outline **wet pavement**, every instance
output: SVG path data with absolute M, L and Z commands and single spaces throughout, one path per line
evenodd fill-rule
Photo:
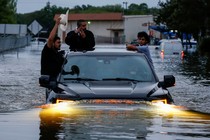
M 144 103 L 137 105 L 113 105 L 101 104 L 99 105 L 89 104 L 67 105 L 66 108 L 53 107 L 41 109 L 41 105 L 45 104 L 45 99 L 44 88 L 39 87 L 38 83 L 38 79 L 40 75 L 40 55 L 43 46 L 27 46 L 29 47 L 3 53 L 0 53 L 0 115 L 0 135 L 2 140 L 12 140 L 16 139 L 27 140 L 62 140 L 66 139 L 70 140 L 79 139 L 118 139 L 122 140 L 127 139 L 146 139 L 150 140 L 163 139 L 168 139 L 173 140 L 178 139 L 201 140 L 210 139 L 210 109 L 210 103 L 209 92 L 210 88 L 208 80 L 208 70 L 204 70 L 207 63 L 205 58 L 196 59 L 197 63 L 189 64 L 190 56 L 188 61 L 180 59 L 176 57 L 169 57 L 165 56 L 163 60 L 154 46 L 150 46 L 155 70 L 161 80 L 163 75 L 172 74 L 176 77 L 176 86 L 169 89 L 175 101 L 176 106 L 156 106 Z M 194 66 L 198 71 L 195 69 L 189 69 Z

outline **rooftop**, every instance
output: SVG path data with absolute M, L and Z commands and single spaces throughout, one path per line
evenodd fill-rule
M 69 21 L 76 21 L 80 19 L 88 20 L 97 21 L 97 20 L 102 21 L 122 21 L 123 19 L 123 14 L 121 13 L 87 13 L 83 14 L 85 13 L 81 13 L 79 14 L 68 14 L 68 17 Z M 60 17 L 60 14 L 56 14 L 54 18 L 54 19 L 58 17 L 59 15 Z

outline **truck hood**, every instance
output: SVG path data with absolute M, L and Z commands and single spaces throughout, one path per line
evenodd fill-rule
M 67 83 L 65 86 L 61 85 L 60 84 L 60 88 L 64 91 L 66 92 L 62 92 L 70 96 L 74 96 L 74 95 L 81 99 L 139 99 L 143 98 L 142 99 L 148 98 L 148 95 L 151 95 L 151 91 L 153 94 L 157 89 L 158 91 L 157 84 L 158 83 L 150 82 L 136 82 L 138 83 L 127 81 L 92 81 L 90 82 L 77 82 Z

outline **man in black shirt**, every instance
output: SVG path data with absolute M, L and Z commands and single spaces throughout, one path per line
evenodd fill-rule
M 86 21 L 81 19 L 77 21 L 77 29 L 75 30 L 70 31 L 67 35 L 65 39 L 65 43 L 70 46 L 69 47 L 70 51 L 89 51 L 94 50 L 95 42 L 94 34 L 90 31 L 86 29 L 86 25 L 87 25 Z
M 61 70 L 62 65 L 64 61 L 64 59 L 62 53 L 59 52 L 61 45 L 61 41 L 59 37 L 57 36 L 56 35 L 57 30 L 60 23 L 61 18 L 59 16 L 56 20 L 56 22 L 48 38 L 48 40 L 44 47 L 42 51 L 41 58 L 41 75 L 49 75 L 51 79 L 52 78 L 56 78 Z

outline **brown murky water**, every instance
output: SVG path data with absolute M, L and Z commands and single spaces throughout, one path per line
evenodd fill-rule
M 154 105 L 143 103 L 133 105 L 119 104 L 81 104 L 71 105 L 67 104 L 64 109 L 57 106 L 53 106 L 43 109 L 39 107 L 45 103 L 44 89 L 38 86 L 38 81 L 40 66 L 40 56 L 42 47 L 29 46 L 21 49 L 0 54 L 0 92 L 1 96 L 0 101 L 0 126 L 1 124 L 0 133 L 1 139 L 6 140 L 12 140 L 16 139 L 27 140 L 60 140 L 96 139 L 117 139 L 121 140 L 128 139 L 155 140 L 159 139 L 176 140 L 184 139 L 194 140 L 198 139 L 201 140 L 210 139 L 210 111 L 209 92 L 208 78 L 203 73 L 195 74 L 204 69 L 201 64 L 197 72 L 193 72 L 190 68 L 186 72 L 188 62 L 182 61 L 176 58 L 165 58 L 163 61 L 155 49 L 151 47 L 152 58 L 154 62 L 155 69 L 160 79 L 166 74 L 173 74 L 176 78 L 176 87 L 171 88 L 170 90 L 177 106 L 170 106 Z M 204 63 L 206 59 L 198 61 Z

